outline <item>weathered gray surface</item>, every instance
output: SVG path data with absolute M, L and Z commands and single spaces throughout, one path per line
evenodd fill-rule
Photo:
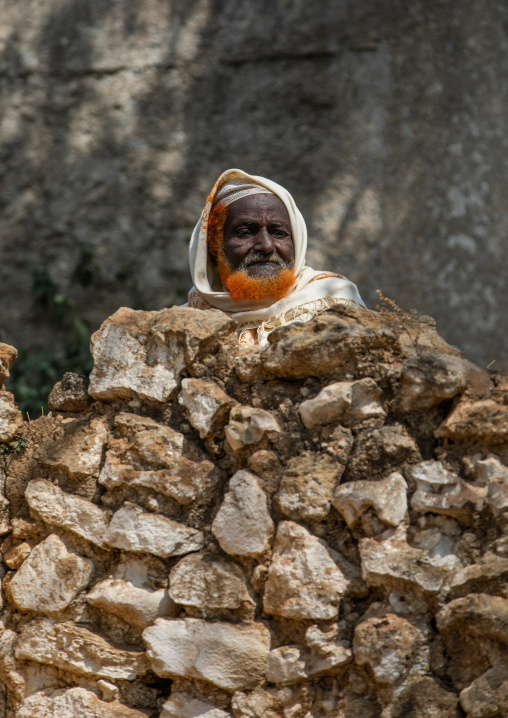
M 224 168 L 237 166 L 282 182 L 294 195 L 310 226 L 310 265 L 343 272 L 357 283 L 368 305 L 375 306 L 377 287 L 404 306 L 434 315 L 444 336 L 480 364 L 506 365 L 508 359 L 507 274 L 507 231 L 508 155 L 505 119 L 508 114 L 508 6 L 499 0 L 487 4 L 385 0 L 324 0 L 318 7 L 302 0 L 141 0 L 133 4 L 112 0 L 54 0 L 39 2 L 1 2 L 0 27 L 1 172 L 0 279 L 4 339 L 19 346 L 47 345 L 48 333 L 56 331 L 42 307 L 34 309 L 30 265 L 46 262 L 56 284 L 82 307 L 92 330 L 121 305 L 152 309 L 182 301 L 189 286 L 186 242 L 213 181 Z M 74 276 L 84 247 L 93 253 L 91 285 L 82 287 Z

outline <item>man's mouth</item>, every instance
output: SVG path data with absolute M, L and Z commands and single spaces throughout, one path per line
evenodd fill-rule
M 238 267 L 239 272 L 240 271 L 249 267 L 253 265 L 268 265 L 272 264 L 280 266 L 282 268 L 286 268 L 286 264 L 279 255 L 273 253 L 267 256 L 258 253 L 250 256 L 246 258 L 242 261 Z

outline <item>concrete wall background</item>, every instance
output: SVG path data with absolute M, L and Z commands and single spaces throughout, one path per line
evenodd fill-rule
M 502 1 L 467 3 L 450 0 L 324 0 L 314 3 L 292 0 L 51 0 L 44 3 L 0 0 L 0 283 L 2 340 L 23 347 L 59 346 L 64 334 L 33 294 L 33 268 L 45 265 L 58 290 L 74 301 L 92 331 L 120 305 L 150 309 L 183 302 L 190 280 L 187 268 L 187 241 L 211 185 L 223 169 L 234 166 L 278 180 L 292 192 L 309 224 L 311 266 L 342 272 L 356 282 L 369 306 L 376 306 L 376 288 L 402 305 L 436 317 L 440 332 L 477 362 L 499 367 L 508 365 L 507 260 L 508 196 L 508 6 Z

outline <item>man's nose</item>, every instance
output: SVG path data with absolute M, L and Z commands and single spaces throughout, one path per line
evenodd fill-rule
M 256 241 L 253 249 L 267 253 L 273 252 L 275 246 L 273 238 L 269 232 L 266 227 L 261 227 L 256 237 Z

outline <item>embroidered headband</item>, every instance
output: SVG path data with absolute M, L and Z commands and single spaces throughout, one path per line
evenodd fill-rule
M 213 205 L 214 206 L 220 203 L 225 206 L 228 206 L 234 202 L 248 195 L 261 194 L 273 194 L 271 191 L 261 185 L 251 182 L 243 180 L 234 180 L 221 186 L 214 196 Z

